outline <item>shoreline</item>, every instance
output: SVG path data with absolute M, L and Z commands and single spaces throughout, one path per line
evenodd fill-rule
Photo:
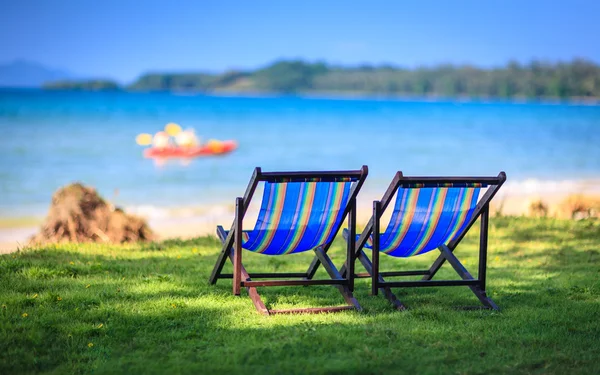
M 526 212 L 528 206 L 522 206 L 529 200 L 545 200 L 547 204 L 555 205 L 560 200 L 572 195 L 600 196 L 600 177 L 575 179 L 551 180 L 535 178 L 524 179 L 513 181 L 509 179 L 502 187 L 494 201 L 508 200 L 507 213 L 511 215 L 518 215 Z M 104 199 L 128 213 L 142 217 L 148 220 L 161 219 L 175 219 L 219 216 L 224 213 L 233 213 L 235 206 L 233 198 L 221 197 L 213 197 L 210 203 L 206 201 L 189 202 L 184 205 L 155 205 L 150 202 L 146 202 L 142 204 L 113 203 L 111 198 L 105 196 Z M 44 221 L 50 201 L 44 211 L 22 215 L 6 215 L 7 211 L 18 212 L 18 207 L 10 207 L 0 212 L 0 230 L 15 229 L 37 227 Z M 380 198 L 388 185 L 381 185 L 379 181 L 377 186 L 363 186 L 358 198 L 358 205 L 370 210 L 372 201 Z M 259 195 L 262 190 L 259 188 L 250 207 L 259 210 L 260 202 Z
M 588 205 L 596 215 L 600 213 L 600 183 L 589 183 L 576 185 L 569 181 L 546 185 L 543 189 L 534 183 L 525 181 L 521 184 L 506 184 L 491 203 L 491 216 L 544 216 L 564 218 L 576 217 L 572 211 L 583 205 Z M 154 208 L 147 206 L 135 207 L 125 211 L 145 218 L 159 241 L 175 238 L 186 239 L 207 235 L 214 235 L 217 225 L 229 226 L 233 219 L 234 207 L 230 204 L 214 204 L 188 207 L 170 207 Z M 29 238 L 36 233 L 44 219 L 35 217 L 28 220 L 16 218 L 11 222 L 10 218 L 1 218 L 0 223 L 0 254 L 7 254 L 27 246 Z M 373 200 L 381 198 L 369 192 L 365 192 L 357 204 L 357 220 L 360 229 L 369 219 L 372 211 L 371 204 Z M 251 229 L 256 220 L 260 206 L 260 199 L 255 199 L 250 206 L 244 223 Z M 389 219 L 390 209 L 383 217 L 384 223 Z
M 143 94 L 162 93 L 174 95 L 221 97 L 238 98 L 265 98 L 296 97 L 306 99 L 339 100 L 379 100 L 402 101 L 430 102 L 483 103 L 500 103 L 521 104 L 534 103 L 546 105 L 569 105 L 600 106 L 600 97 L 590 96 L 591 97 L 582 96 L 560 97 L 549 96 L 531 97 L 520 95 L 505 97 L 500 97 L 481 95 L 463 95 L 447 96 L 439 94 L 430 94 L 424 95 L 401 93 L 392 94 L 384 92 L 330 90 L 318 91 L 309 90 L 290 93 L 271 91 L 216 89 L 206 91 L 196 90 L 148 90 L 123 88 L 115 89 L 72 89 L 66 88 L 54 89 L 39 87 L 0 87 L 0 91 L 18 91 L 65 92 L 79 92 L 92 93 L 103 92 L 119 94 Z

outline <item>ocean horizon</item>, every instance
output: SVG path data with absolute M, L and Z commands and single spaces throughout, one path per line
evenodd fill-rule
M 364 195 L 370 198 L 381 195 L 395 172 L 400 169 L 407 175 L 495 175 L 504 170 L 509 178 L 506 191 L 518 194 L 547 194 L 588 190 L 597 191 L 600 178 L 600 106 L 579 102 L 546 102 L 417 98 L 249 95 L 211 95 L 196 93 L 154 93 L 15 90 L 0 90 L 0 146 L 2 153 L 0 164 L 0 219 L 41 218 L 45 216 L 53 193 L 60 187 L 75 181 L 95 187 L 100 194 L 116 205 L 150 218 L 195 216 L 231 208 L 235 197 L 242 194 L 255 166 L 267 171 L 359 169 L 364 163 L 370 167 Z M 143 148 L 135 144 L 136 134 L 160 131 L 168 122 L 176 122 L 184 128 L 194 128 L 203 141 L 210 139 L 234 139 L 240 147 L 231 154 L 183 161 L 174 159 L 160 165 L 142 156 Z

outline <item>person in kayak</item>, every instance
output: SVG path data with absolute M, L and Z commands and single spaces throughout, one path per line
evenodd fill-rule
M 186 148 L 192 148 L 200 146 L 200 142 L 193 129 L 187 129 L 184 131 L 182 131 L 175 135 L 175 142 L 177 147 Z
M 154 136 L 152 140 L 152 144 L 153 148 L 160 149 L 165 149 L 169 147 L 170 145 L 170 137 L 167 133 L 163 131 L 158 131 Z

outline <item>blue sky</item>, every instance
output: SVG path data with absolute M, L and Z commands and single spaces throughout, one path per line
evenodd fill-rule
M 600 63 L 600 21 L 600 1 L 507 0 L 503 1 L 382 1 L 349 1 L 223 0 L 219 1 L 87 0 L 0 0 L 0 63 L 24 59 L 67 70 L 81 76 L 113 78 L 128 83 L 146 71 L 221 71 L 233 68 L 249 69 L 259 67 L 279 58 L 297 58 L 326 61 L 339 64 L 388 63 L 410 67 L 443 63 L 469 63 L 482 66 L 502 65 L 511 58 L 523 62 L 536 58 L 553 61 L 584 57 Z

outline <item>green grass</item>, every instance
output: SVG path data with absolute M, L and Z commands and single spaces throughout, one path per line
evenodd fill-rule
M 396 294 L 410 309 L 404 312 L 395 312 L 383 297 L 370 296 L 368 280 L 358 280 L 355 294 L 365 311 L 317 315 L 259 316 L 244 290 L 241 298 L 231 295 L 231 281 L 223 280 L 213 287 L 206 282 L 220 247 L 214 237 L 188 241 L 167 241 L 159 244 L 114 246 L 92 245 L 59 245 L 0 256 L 0 373 L 98 373 L 162 373 L 337 374 L 422 373 L 587 374 L 600 373 L 600 221 L 562 221 L 550 219 L 498 218 L 491 219 L 488 292 L 503 311 L 461 310 L 456 307 L 477 305 L 477 300 L 466 287 L 403 289 Z M 259 289 L 270 308 L 339 305 L 344 301 L 335 288 L 326 286 L 267 288 Z M 244 252 L 246 266 L 251 271 L 304 271 L 311 258 L 308 253 L 282 257 L 269 257 Z M 428 266 L 436 256 L 433 252 L 410 260 L 382 257 L 384 269 L 411 269 Z M 476 272 L 477 230 L 469 235 L 455 252 L 468 268 Z M 331 251 L 338 267 L 343 260 L 343 245 L 340 241 Z M 439 276 L 456 278 L 446 264 Z

